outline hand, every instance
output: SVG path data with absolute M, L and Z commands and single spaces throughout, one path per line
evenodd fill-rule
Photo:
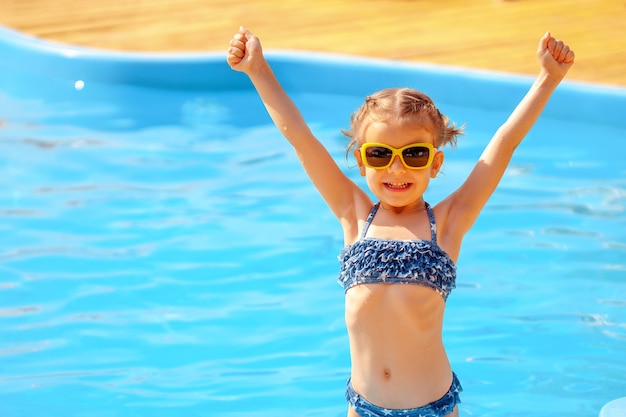
M 569 48 L 569 46 L 562 41 L 554 38 L 551 36 L 550 32 L 546 32 L 539 42 L 537 53 L 541 67 L 547 74 L 556 78 L 561 79 L 565 76 L 569 69 L 574 64 L 575 56 L 574 51 Z
M 228 50 L 227 61 L 230 66 L 233 70 L 249 73 L 254 67 L 258 61 L 263 59 L 262 49 L 259 39 L 251 32 L 242 26 L 239 30 L 239 32 L 234 35 L 230 42 L 230 46 Z

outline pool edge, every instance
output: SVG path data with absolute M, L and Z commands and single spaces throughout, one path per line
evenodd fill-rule
M 265 54 L 288 92 L 303 92 L 365 95 L 382 88 L 397 86 L 410 86 L 422 90 L 439 102 L 496 109 L 511 110 L 532 83 L 533 76 L 434 64 L 380 59 L 327 53 L 284 50 L 268 50 Z M 154 53 L 119 51 L 89 48 L 49 41 L 0 25 L 0 52 L 4 57 L 0 70 L 29 71 L 36 75 L 77 81 L 84 80 L 170 89 L 223 91 L 228 90 L 250 90 L 252 86 L 246 76 L 230 69 L 226 62 L 225 52 L 179 53 Z M 545 112 L 559 119 L 581 119 L 624 126 L 626 103 L 626 87 L 565 80 L 558 88 Z

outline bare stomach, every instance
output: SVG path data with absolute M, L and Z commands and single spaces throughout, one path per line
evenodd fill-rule
M 412 284 L 366 284 L 353 287 L 346 294 L 346 322 L 349 334 L 352 365 L 352 386 L 362 397 L 379 407 L 401 409 L 420 407 L 441 398 L 448 390 L 452 381 L 452 371 L 442 341 L 442 324 L 445 304 L 441 296 L 429 288 Z

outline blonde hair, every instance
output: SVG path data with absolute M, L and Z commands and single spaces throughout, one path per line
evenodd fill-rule
M 409 88 L 389 88 L 377 92 L 367 97 L 359 109 L 351 115 L 351 129 L 341 132 L 351 139 L 347 149 L 347 156 L 354 149 L 358 148 L 363 142 L 363 135 L 369 124 L 373 121 L 382 121 L 394 118 L 398 120 L 409 120 L 428 123 L 433 130 L 435 138 L 434 147 L 441 148 L 447 145 L 455 146 L 457 137 L 462 134 L 463 127 L 458 127 L 439 111 L 431 99 L 425 94 Z

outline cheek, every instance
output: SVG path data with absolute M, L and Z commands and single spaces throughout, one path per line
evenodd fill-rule
M 376 177 L 375 173 L 368 172 L 372 170 L 367 170 L 363 176 L 365 177 L 365 181 L 369 189 L 374 195 L 378 197 L 380 195 L 380 191 L 381 183 Z
M 379 183 L 380 182 L 379 175 L 380 171 L 379 171 L 372 169 L 362 168 L 362 174 L 366 179 L 368 185 L 372 186 Z

